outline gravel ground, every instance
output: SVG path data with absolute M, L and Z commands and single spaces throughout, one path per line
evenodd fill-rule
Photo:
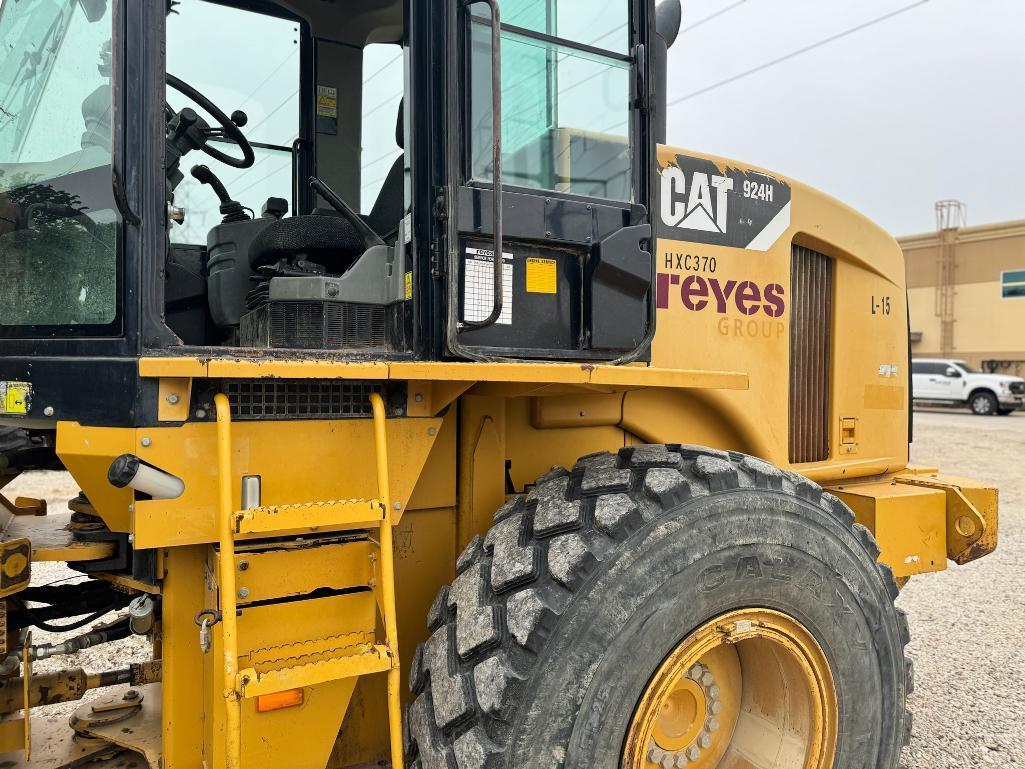
M 1025 414 L 986 418 L 960 412 L 935 410 L 916 413 L 912 460 L 915 464 L 941 467 L 944 472 L 969 476 L 994 483 L 1000 487 L 1001 541 L 998 552 L 975 563 L 911 580 L 897 602 L 909 613 L 912 637 L 909 653 L 915 664 L 917 686 L 909 702 L 915 718 L 911 744 L 903 756 L 908 769 L 962 769 L 979 766 L 1025 768 L 1025 656 L 1022 652 L 1022 633 L 1025 628 L 1025 458 Z M 40 671 L 80 665 L 90 672 L 116 668 L 148 658 L 149 646 L 142 638 L 131 639 L 37 664 Z M 7 493 L 47 498 L 53 512 L 61 511 L 78 489 L 65 473 L 28 473 L 6 489 Z M 34 585 L 80 576 L 58 564 L 33 564 Z M 49 719 L 66 718 L 77 706 L 65 703 L 44 709 L 42 714 Z M 50 640 L 48 634 L 35 632 L 36 641 Z
M 938 411 L 916 412 L 912 462 L 921 465 L 939 466 L 944 472 L 968 476 L 996 484 L 1000 491 L 1000 545 L 994 554 L 965 566 L 951 565 L 947 571 L 912 579 L 897 602 L 909 615 L 912 641 L 909 648 L 916 670 L 916 689 L 909 702 L 914 715 L 912 740 L 903 760 L 912 769 L 961 769 L 978 766 L 1025 767 L 1025 655 L 1022 651 L 1025 608 L 1025 413 L 1002 417 L 978 417 L 966 412 Z

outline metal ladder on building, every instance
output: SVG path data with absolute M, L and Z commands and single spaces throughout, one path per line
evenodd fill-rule
M 227 769 L 241 769 L 241 700 L 341 679 L 386 672 L 389 731 L 392 768 L 403 769 L 400 693 L 400 674 L 396 621 L 392 518 L 392 501 L 389 484 L 385 405 L 380 394 L 370 395 L 373 414 L 379 498 L 280 505 L 234 510 L 233 500 L 231 412 L 227 395 L 216 394 L 218 476 L 219 572 L 219 607 L 223 653 L 223 697 L 226 705 L 225 760 Z M 270 535 L 299 528 L 338 527 L 378 529 L 381 566 L 378 605 L 385 631 L 383 642 L 362 645 L 356 651 L 313 662 L 259 672 L 252 668 L 239 670 L 236 587 L 234 561 L 236 536 L 246 534 Z

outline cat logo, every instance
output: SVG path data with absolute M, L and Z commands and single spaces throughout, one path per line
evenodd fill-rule
M 664 147 L 660 151 L 663 159 L 657 170 L 660 177 L 661 191 L 656 204 L 660 210 L 655 219 L 658 236 L 669 240 L 731 247 L 764 252 L 774 245 L 790 227 L 791 187 L 787 180 L 758 171 L 715 162 L 710 159 L 677 153 Z
M 671 166 L 663 169 L 661 177 L 661 217 L 666 225 L 697 231 L 726 234 L 728 218 L 729 193 L 734 187 L 734 180 L 728 177 L 700 172 L 693 172 L 688 189 L 686 174 L 681 168 Z

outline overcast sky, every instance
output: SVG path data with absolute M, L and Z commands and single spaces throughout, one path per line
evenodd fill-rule
M 967 204 L 969 225 L 1025 218 L 1025 0 L 928 0 L 924 5 L 800 56 L 670 107 L 669 143 L 750 162 L 806 182 L 846 202 L 899 236 L 935 229 L 934 204 L 937 199 L 958 198 Z M 682 34 L 670 55 L 670 101 L 910 4 L 914 0 L 745 0 L 734 8 Z M 685 28 L 735 4 L 738 0 L 683 0 Z

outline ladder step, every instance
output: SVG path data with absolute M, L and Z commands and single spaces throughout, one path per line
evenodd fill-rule
M 251 668 L 242 670 L 238 675 L 238 688 L 244 698 L 249 698 L 327 682 L 387 671 L 393 667 L 394 658 L 384 644 L 374 644 L 362 653 L 347 655 L 300 665 L 269 670 L 259 673 Z
M 356 499 L 257 507 L 251 509 L 236 511 L 234 515 L 235 533 L 240 534 L 262 534 L 296 529 L 337 527 L 341 526 L 358 527 L 378 526 L 384 518 L 384 504 L 378 499 Z

